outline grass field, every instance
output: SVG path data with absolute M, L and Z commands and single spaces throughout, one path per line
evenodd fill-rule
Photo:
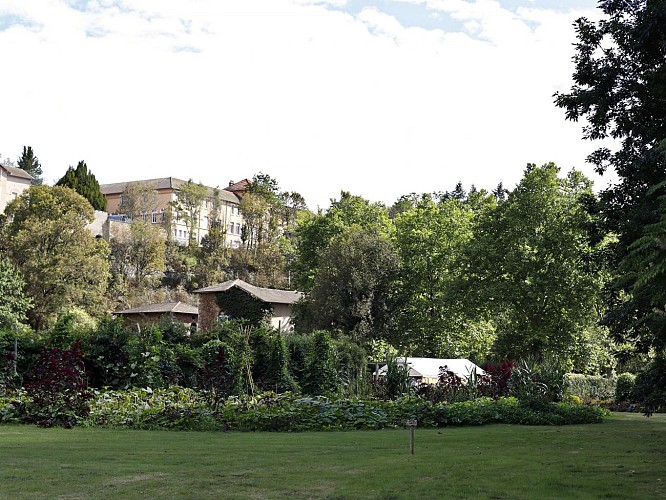
M 538 498 L 666 498 L 666 415 L 656 415 L 648 419 L 637 414 L 615 414 L 602 424 L 556 427 L 538 427 L 499 425 L 476 427 L 416 430 L 415 455 L 409 455 L 409 436 L 406 430 L 311 433 L 212 433 L 89 429 L 44 429 L 26 426 L 0 426 L 0 498 L 60 498 L 64 499 L 117 498 Z

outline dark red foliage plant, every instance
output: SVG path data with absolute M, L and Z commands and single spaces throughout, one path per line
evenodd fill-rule
M 60 426 L 70 428 L 76 424 L 80 418 L 87 416 L 89 411 L 89 401 L 93 395 L 88 391 L 83 355 L 80 344 L 76 342 L 70 349 L 53 348 L 42 352 L 25 384 L 26 391 L 31 400 L 26 409 L 26 417 L 28 421 L 45 427 Z
M 492 377 L 492 393 L 487 395 L 495 398 L 509 395 L 509 382 L 513 369 L 518 364 L 514 361 L 506 359 L 499 363 L 487 363 L 483 366 L 483 370 Z

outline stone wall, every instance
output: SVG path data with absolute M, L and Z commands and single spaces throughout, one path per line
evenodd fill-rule
M 202 331 L 210 331 L 214 325 L 221 311 L 220 307 L 217 304 L 216 293 L 200 293 L 199 296 L 198 306 L 199 314 L 199 329 Z

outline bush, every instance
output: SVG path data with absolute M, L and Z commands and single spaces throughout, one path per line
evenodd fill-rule
M 564 368 L 555 360 L 547 360 L 540 362 L 530 359 L 526 359 L 519 363 L 513 368 L 509 383 L 510 394 L 520 400 L 525 404 L 530 405 L 538 410 L 543 410 L 545 405 L 563 400 L 567 384 Z
M 636 375 L 629 373 L 622 373 L 617 378 L 614 397 L 616 403 L 627 402 L 633 402 L 634 394 L 634 389 L 636 381 Z
M 657 355 L 646 369 L 637 375 L 634 388 L 634 396 L 638 403 L 640 403 L 646 416 L 650 416 L 651 414 L 660 410 L 666 406 L 666 351 L 663 351 Z
M 44 352 L 36 364 L 25 388 L 28 398 L 25 416 L 29 421 L 45 427 L 60 425 L 67 427 L 71 427 L 88 414 L 89 409 L 88 402 L 92 395 L 87 389 L 85 370 L 80 345 L 76 342 L 71 349 L 63 349 L 53 348 Z

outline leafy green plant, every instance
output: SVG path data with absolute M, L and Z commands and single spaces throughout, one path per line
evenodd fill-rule
M 636 375 L 629 373 L 622 373 L 617 377 L 617 381 L 615 391 L 615 400 L 617 403 L 624 402 L 631 402 L 633 398 L 634 393 L 634 389 L 636 382 Z
M 389 399 L 395 399 L 398 397 L 409 393 L 411 389 L 409 371 L 409 366 L 404 362 L 400 362 L 399 357 L 389 356 L 386 361 L 387 365 L 385 380 L 386 397 Z

